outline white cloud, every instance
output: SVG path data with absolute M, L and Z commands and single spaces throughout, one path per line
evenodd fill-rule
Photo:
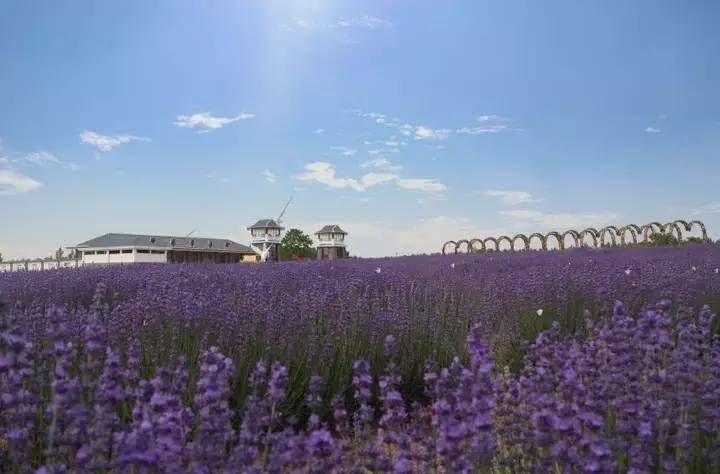
M 174 124 L 179 127 L 188 128 L 201 127 L 202 129 L 197 133 L 206 133 L 212 130 L 221 128 L 228 124 L 241 120 L 253 119 L 255 115 L 251 113 L 242 112 L 233 117 L 225 117 L 213 116 L 208 111 L 191 115 L 178 115 Z
M 332 188 L 341 189 L 352 189 L 356 191 L 363 191 L 380 184 L 392 182 L 401 188 L 431 192 L 441 192 L 446 190 L 446 186 L 438 181 L 431 179 L 403 178 L 391 173 L 367 173 L 358 179 L 352 178 L 337 177 L 335 166 L 326 162 L 313 162 L 305 165 L 305 172 L 295 177 L 297 179 L 307 181 L 316 181 Z
M 474 135 L 490 133 L 499 133 L 508 130 L 510 120 L 496 115 L 485 115 L 477 117 L 477 121 L 481 123 L 479 126 L 464 127 L 456 130 L 456 133 L 463 134 Z
M 17 171 L 6 168 L 0 168 L 0 195 L 14 195 L 32 191 L 41 187 L 41 183 Z
M 337 152 L 341 156 L 351 156 L 357 153 L 357 150 L 355 149 L 350 148 L 342 146 L 331 146 L 330 149 Z
M 711 214 L 720 213 L 720 202 L 710 202 L 712 203 L 705 204 L 697 208 L 691 210 L 692 214 L 695 215 Z
M 503 203 L 510 205 L 517 205 L 525 203 L 539 202 L 541 199 L 534 198 L 531 193 L 524 191 L 500 190 L 487 190 L 482 192 L 483 195 L 499 198 Z
M 508 210 L 506 211 L 501 211 L 500 214 L 513 220 L 515 224 L 520 226 L 524 225 L 528 228 L 532 228 L 532 225 L 538 225 L 546 229 L 550 229 L 562 231 L 573 228 L 602 225 L 611 223 L 617 220 L 618 214 L 609 212 L 595 213 L 545 213 L 534 210 Z M 526 224 L 531 224 L 529 227 Z
M 326 131 L 322 128 L 318 128 L 314 130 L 311 132 L 314 134 L 320 134 L 325 132 Z
M 79 134 L 81 142 L 97 147 L 101 152 L 108 152 L 121 145 L 134 141 L 139 141 L 150 142 L 151 140 L 147 138 L 131 135 L 113 135 L 115 136 L 103 135 L 92 131 L 86 130 Z
M 368 150 L 367 153 L 371 155 L 377 155 L 382 153 L 384 151 L 381 149 L 371 149 L 373 150 Z
M 397 178 L 396 181 L 397 185 L 405 189 L 418 190 L 428 192 L 444 192 L 447 188 L 444 184 L 432 179 L 404 178 Z
M 375 17 L 365 15 L 363 16 L 355 17 L 347 19 L 343 19 L 339 21 L 333 26 L 343 28 L 361 28 L 374 29 L 382 26 L 389 25 L 388 21 Z
M 360 165 L 363 168 L 368 168 L 372 167 L 381 169 L 389 171 L 393 171 L 402 169 L 402 166 L 392 164 L 390 161 L 384 158 L 378 158 L 366 161 Z
M 661 132 L 662 131 L 658 128 L 654 128 L 656 127 L 648 126 L 650 127 L 647 127 L 643 130 L 647 133 L 656 134 Z
M 39 151 L 26 154 L 22 158 L 21 160 L 41 166 L 50 166 L 54 165 L 73 170 L 77 170 L 81 167 L 74 163 L 67 163 L 61 160 L 51 153 L 43 151 Z
M 274 183 L 277 181 L 277 178 L 275 174 L 268 170 L 264 170 L 263 172 L 263 176 L 264 176 L 267 182 Z
M 417 126 L 414 131 L 414 138 L 417 140 L 443 140 L 448 138 L 451 131 L 448 129 L 433 129 L 428 127 L 422 126 Z

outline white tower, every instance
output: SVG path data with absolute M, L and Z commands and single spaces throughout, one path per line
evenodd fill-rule
M 262 260 L 278 261 L 278 247 L 281 241 L 284 228 L 273 219 L 261 219 L 247 229 L 251 232 L 251 246 L 256 249 Z
M 318 242 L 317 247 L 317 258 L 320 260 L 330 260 L 347 258 L 348 254 L 346 248 L 345 238 L 347 233 L 341 229 L 338 225 L 327 225 L 315 233 Z

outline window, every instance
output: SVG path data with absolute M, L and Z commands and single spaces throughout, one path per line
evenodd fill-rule
M 98 256 L 99 255 L 104 255 L 108 252 L 104 250 L 100 250 L 96 252 Z
M 108 253 L 112 255 L 119 254 L 120 254 L 120 251 L 118 250 L 110 250 Z
M 83 255 L 87 256 L 91 255 L 95 255 L 95 251 L 85 251 L 84 250 Z
M 137 248 L 136 253 L 141 254 L 149 254 L 150 252 L 149 250 L 145 249 L 138 249 Z
M 166 251 L 158 250 L 152 250 L 151 253 L 154 254 L 164 254 L 165 252 Z
M 124 254 L 132 254 L 133 250 L 131 249 L 123 249 L 122 252 Z

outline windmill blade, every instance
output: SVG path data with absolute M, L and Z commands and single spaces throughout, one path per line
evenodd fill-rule
M 282 221 L 281 220 L 285 213 L 294 196 L 294 191 L 292 192 L 288 200 L 282 210 L 276 221 L 279 225 Z
M 189 237 L 198 230 L 198 227 L 195 228 L 189 233 L 185 236 L 186 238 Z

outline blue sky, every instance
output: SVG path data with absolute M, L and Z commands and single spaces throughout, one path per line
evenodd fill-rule
M 109 231 L 183 235 L 198 227 L 197 234 L 248 242 L 246 226 L 263 217 L 275 217 L 294 188 L 295 195 L 284 222 L 311 231 L 331 222 L 347 227 L 351 253 L 367 256 L 438 250 L 445 239 L 681 218 L 702 218 L 715 238 L 720 237 L 720 32 L 720 3 L 712 1 L 393 1 L 80 1 L 0 1 L 0 251 L 6 258 L 40 256 Z

